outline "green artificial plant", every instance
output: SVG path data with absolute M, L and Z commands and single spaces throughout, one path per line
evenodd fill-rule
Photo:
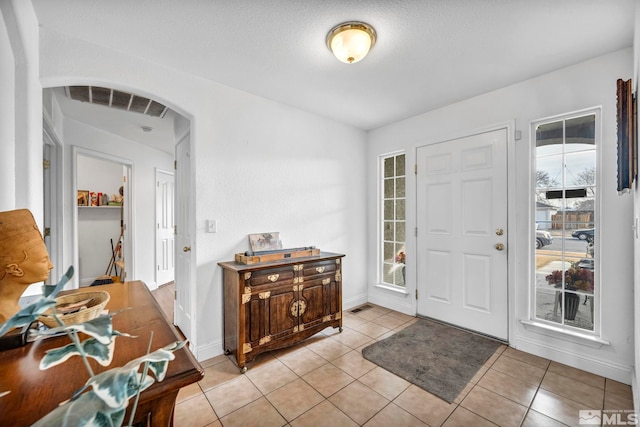
M 14 328 L 29 325 L 37 320 L 39 316 L 48 310 L 52 310 L 59 326 L 48 330 L 34 332 L 37 336 L 43 337 L 65 333 L 72 343 L 59 348 L 48 350 L 40 363 L 40 370 L 48 369 L 64 362 L 74 356 L 80 356 L 83 360 L 90 379 L 68 400 L 57 407 L 34 424 L 35 427 L 68 426 L 99 426 L 110 427 L 123 425 L 126 410 L 131 398 L 136 397 L 128 425 L 131 425 L 140 393 L 156 381 L 162 381 L 166 374 L 169 362 L 175 358 L 173 353 L 185 345 L 187 341 L 177 341 L 133 360 L 121 367 L 113 368 L 95 375 L 88 362 L 88 358 L 94 359 L 103 366 L 107 366 L 111 363 L 115 346 L 115 338 L 119 336 L 130 337 L 130 335 L 113 330 L 112 319 L 117 313 L 108 314 L 82 323 L 65 326 L 55 313 L 56 296 L 73 275 L 74 270 L 71 266 L 49 295 L 44 296 L 22 309 L 0 326 L 0 337 Z M 80 342 L 79 332 L 90 337 Z M 0 398 L 11 391 L 0 391 Z

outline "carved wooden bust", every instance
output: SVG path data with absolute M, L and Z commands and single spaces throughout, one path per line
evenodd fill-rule
M 0 212 L 0 325 L 20 310 L 19 299 L 29 285 L 46 280 L 53 265 L 50 260 L 44 241 L 31 212 L 26 209 Z

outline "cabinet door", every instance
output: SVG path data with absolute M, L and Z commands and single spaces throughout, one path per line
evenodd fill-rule
M 302 269 L 302 289 L 299 297 L 304 310 L 300 309 L 300 323 L 306 328 L 313 326 L 320 323 L 336 319 L 335 314 L 339 312 L 341 307 L 340 300 L 341 296 L 340 289 L 340 283 L 341 277 L 339 260 L 329 260 L 305 264 Z
M 245 332 L 246 342 L 253 348 L 294 333 L 299 321 L 291 309 L 297 299 L 297 292 L 294 288 L 293 281 L 294 276 L 292 266 L 287 269 L 277 269 L 254 272 L 245 279 L 245 288 L 252 292 L 245 308 Z

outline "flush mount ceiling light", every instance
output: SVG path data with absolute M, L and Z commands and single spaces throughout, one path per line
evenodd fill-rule
M 346 63 L 354 63 L 358 62 L 364 58 L 375 43 L 376 39 L 376 33 L 373 27 L 363 22 L 351 21 L 336 25 L 328 34 L 326 40 L 327 45 L 339 61 Z

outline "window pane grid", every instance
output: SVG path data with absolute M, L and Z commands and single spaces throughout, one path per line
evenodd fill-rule
M 381 278 L 383 284 L 405 287 L 405 247 L 406 233 L 405 210 L 405 196 L 406 192 L 405 185 L 405 153 L 391 156 L 382 159 L 382 230 L 381 234 L 382 238 Z
M 536 319 L 584 331 L 595 331 L 594 310 L 597 284 L 595 279 L 596 261 L 595 257 L 596 201 L 596 167 L 595 114 L 590 114 L 536 126 L 535 165 L 535 217 L 536 227 L 535 276 L 533 294 L 534 315 Z

